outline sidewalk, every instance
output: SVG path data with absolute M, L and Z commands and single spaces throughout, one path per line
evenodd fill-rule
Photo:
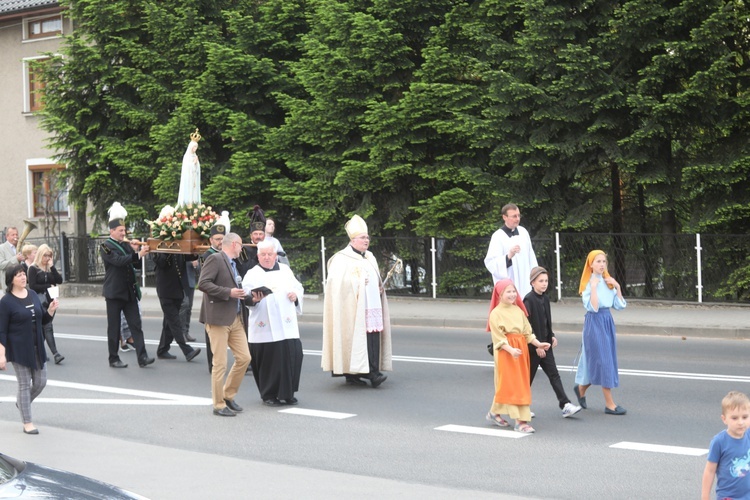
M 750 304 L 735 305 L 662 302 L 631 300 L 626 309 L 613 312 L 618 333 L 735 339 L 750 339 Z M 389 298 L 391 324 L 399 326 L 449 327 L 484 330 L 489 310 L 489 302 L 481 300 L 415 298 L 395 296 Z M 87 291 L 98 295 L 69 297 L 76 289 L 62 284 L 59 314 L 105 315 L 105 303 L 100 294 L 101 286 L 87 285 Z M 552 305 L 553 328 L 558 332 L 581 332 L 585 311 L 578 299 L 566 299 Z M 323 295 L 306 295 L 303 304 L 304 313 L 300 320 L 307 323 L 322 323 L 323 307 Z M 143 289 L 142 309 L 144 317 L 162 317 L 160 305 L 154 288 Z M 196 291 L 192 317 L 197 318 L 203 293 Z
M 122 487 L 151 499 L 236 498 L 251 498 L 328 500 L 334 498 L 383 499 L 401 499 L 428 498 L 436 500 L 450 500 L 458 498 L 470 498 L 478 500 L 519 500 L 532 498 L 406 482 L 353 474 L 243 459 L 154 445 L 44 425 L 42 436 L 30 439 L 21 432 L 21 423 L 16 421 L 0 421 L 0 433 L 3 437 L 2 452 L 14 458 L 74 472 Z M 158 463 L 158 475 L 153 469 Z M 188 480 L 191 474 L 197 480 Z M 220 495 L 216 494 L 220 484 Z

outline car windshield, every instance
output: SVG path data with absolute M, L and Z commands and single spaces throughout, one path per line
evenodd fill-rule
M 14 466 L 5 460 L 0 456 L 0 484 L 3 484 L 14 478 L 16 476 L 17 472 Z

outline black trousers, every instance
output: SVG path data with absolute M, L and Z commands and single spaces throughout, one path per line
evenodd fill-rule
M 369 332 L 366 334 L 367 338 L 368 359 L 370 371 L 369 376 L 372 377 L 382 374 L 379 369 L 380 363 L 380 342 L 381 332 Z
M 54 328 L 52 322 L 47 323 L 42 326 L 44 336 L 49 348 L 54 356 L 58 354 L 58 352 L 54 335 Z
M 190 323 L 192 313 L 192 309 L 194 300 L 194 295 L 195 289 L 189 287 L 183 290 L 185 295 L 182 301 L 180 311 L 180 317 L 181 317 L 183 333 L 186 335 L 189 333 Z
M 533 382 L 539 366 L 541 366 L 543 371 L 547 376 L 558 400 L 560 409 L 562 409 L 570 401 L 565 392 L 563 386 L 556 364 L 552 347 L 547 351 L 545 358 L 540 358 L 536 353 L 536 349 L 533 345 L 529 344 L 530 364 L 530 386 Z
M 138 359 L 140 360 L 148 357 L 145 346 L 144 338 L 140 313 L 138 307 L 137 299 L 131 301 L 112 299 L 106 299 L 107 319 L 107 334 L 108 340 L 109 362 L 112 363 L 120 360 L 118 353 L 120 342 L 120 314 L 123 313 L 131 332 Z
M 164 315 L 160 340 L 157 350 L 157 355 L 162 355 L 168 352 L 172 341 L 175 340 L 184 354 L 186 355 L 193 351 L 193 347 L 187 344 L 183 332 L 183 325 L 180 310 L 183 299 L 160 298 L 160 304 Z

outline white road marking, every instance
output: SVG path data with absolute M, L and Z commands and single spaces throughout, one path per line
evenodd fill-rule
M 480 435 L 517 439 L 529 436 L 530 434 L 523 433 L 510 430 L 504 430 L 492 428 L 483 428 L 450 424 L 434 428 L 434 430 Z
M 145 398 L 148 399 L 102 399 L 52 398 L 38 397 L 34 402 L 49 402 L 90 404 L 92 402 L 99 404 L 130 404 L 153 405 L 180 405 L 203 406 L 212 404 L 211 398 L 206 398 L 168 393 L 95 385 L 61 381 L 48 379 L 47 387 L 59 387 L 78 390 Z M 0 375 L 0 380 L 16 382 L 15 375 Z M 16 396 L 0 397 L 1 402 L 16 402 Z
M 629 450 L 642 451 L 683 455 L 692 456 L 701 456 L 708 453 L 708 449 L 661 445 L 646 443 L 629 442 L 625 441 L 611 445 L 610 448 L 625 449 Z
M 698 373 L 624 369 L 620 367 L 619 374 L 631 376 L 661 378 L 727 382 L 750 383 L 750 376 L 737 376 L 731 375 Z M 392 360 L 401 362 L 464 366 L 493 367 L 495 363 L 491 360 L 479 360 L 405 356 L 393 355 Z M 55 332 L 56 337 L 78 340 L 89 340 L 106 342 L 106 337 L 60 333 Z M 576 366 L 557 365 L 558 371 L 563 372 L 576 372 Z M 305 349 L 303 353 L 310 356 L 322 356 L 322 351 Z M 147 340 L 146 343 L 150 345 L 159 345 L 157 340 Z M 190 345 L 205 347 L 205 343 L 194 342 Z
M 356 416 L 356 414 L 335 412 L 308 409 L 298 408 L 291 408 L 289 409 L 279 410 L 279 413 L 286 413 L 300 415 L 317 417 L 333 419 L 343 419 L 350 418 Z

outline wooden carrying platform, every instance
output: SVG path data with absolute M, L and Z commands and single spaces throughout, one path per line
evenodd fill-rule
M 207 251 L 210 247 L 207 238 L 202 238 L 198 233 L 191 229 L 184 232 L 181 239 L 167 241 L 155 238 L 148 238 L 147 243 L 151 252 L 162 253 L 191 254 L 201 254 Z

